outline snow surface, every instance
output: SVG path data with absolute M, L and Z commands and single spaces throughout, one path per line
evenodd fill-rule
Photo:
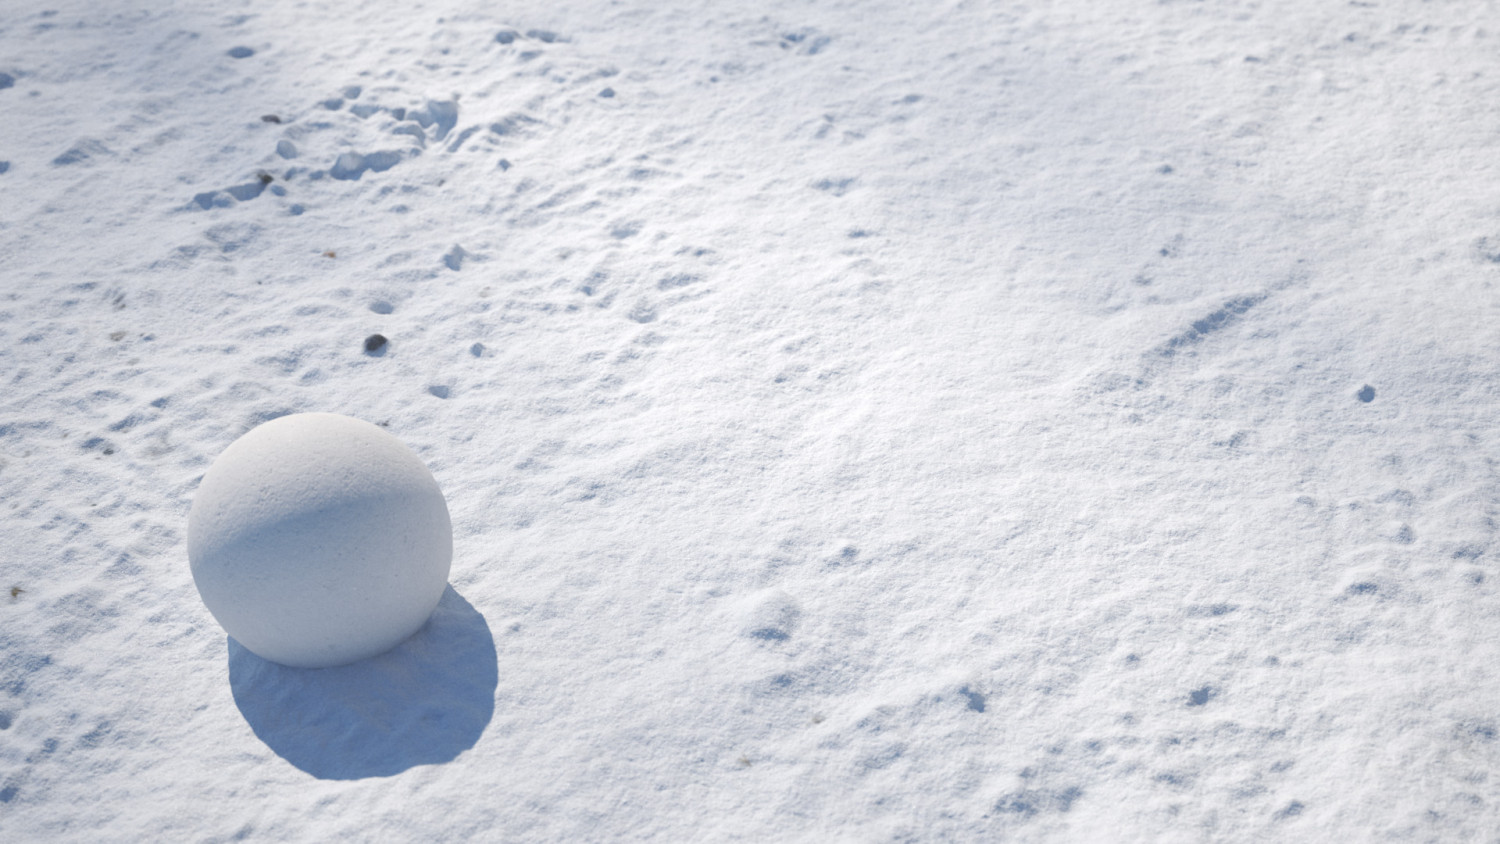
M 605 3 L 57 2 L 3 1 L 0 38 L 0 571 L 0 840 L 1495 840 L 1500 823 L 1500 415 L 1500 4 L 1491 1 Z M 382 423 L 433 469 L 454 514 L 452 586 L 428 628 L 387 656 L 327 672 L 281 669 L 230 645 L 194 593 L 183 541 L 190 498 L 213 457 L 256 423 L 297 411 L 334 411 Z
M 422 629 L 446 592 L 453 547 L 450 517 L 442 493 L 430 472 L 403 443 L 376 425 L 337 413 L 301 413 L 276 418 L 251 430 L 217 456 L 193 496 L 186 541 L 192 575 L 203 602 L 234 643 L 267 660 L 291 667 L 322 668 L 343 665 L 384 653 Z

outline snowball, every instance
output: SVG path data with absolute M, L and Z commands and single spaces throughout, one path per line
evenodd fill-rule
M 194 580 L 205 605 L 228 634 L 257 656 L 292 667 L 327 667 L 357 661 L 386 651 L 423 627 L 445 590 L 452 554 L 451 523 L 443 495 L 427 467 L 399 440 L 372 424 L 334 413 L 311 413 L 286 416 L 258 426 L 230 445 L 210 467 L 195 496 L 188 523 L 188 552 Z

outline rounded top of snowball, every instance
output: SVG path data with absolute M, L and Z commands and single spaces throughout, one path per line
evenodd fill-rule
M 234 533 L 283 520 L 292 515 L 337 508 L 356 507 L 385 498 L 404 498 L 438 491 L 437 484 L 424 465 L 399 439 L 369 422 L 338 414 L 318 412 L 283 416 L 256 427 L 229 446 L 206 473 L 194 499 L 189 526 L 189 537 L 227 541 Z M 211 536 L 193 528 L 211 518 L 219 528 Z

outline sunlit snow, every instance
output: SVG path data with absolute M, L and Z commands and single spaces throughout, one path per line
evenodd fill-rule
M 0 840 L 879 841 L 1491 840 L 1500 825 L 1500 57 L 1500 10 L 1494 2 L 1157 0 L 1002 2 L 95 2 L 7 3 L 0 14 Z M 284 669 L 229 641 L 195 592 L 185 545 L 189 507 L 213 458 L 260 422 L 317 410 L 369 420 L 409 445 L 438 481 L 452 516 L 454 552 L 448 586 L 428 626 L 386 655 L 332 670 Z

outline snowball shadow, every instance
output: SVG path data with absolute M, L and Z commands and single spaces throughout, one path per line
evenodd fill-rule
M 260 658 L 229 637 L 228 642 L 229 677 L 234 701 L 258 738 L 292 765 L 320 779 L 353 779 L 394 775 L 417 765 L 446 763 L 474 745 L 492 719 L 498 676 L 497 655 L 492 634 L 482 615 L 449 585 L 424 628 L 387 653 L 346 666 L 318 669 L 289 668 Z

